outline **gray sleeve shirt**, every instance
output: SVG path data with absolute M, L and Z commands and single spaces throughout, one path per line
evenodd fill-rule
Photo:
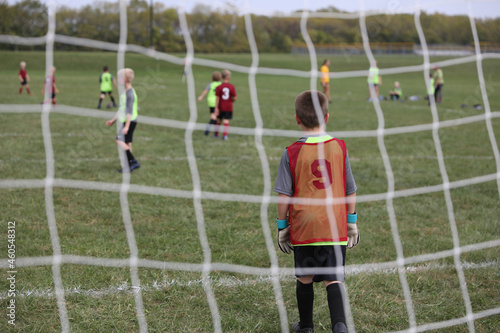
M 289 196 L 293 196 L 294 191 L 289 156 L 286 148 L 281 159 L 276 180 L 274 190 L 275 192 Z M 357 189 L 352 172 L 350 165 L 348 154 L 346 148 L 346 155 L 345 159 L 346 169 L 346 195 L 354 194 L 357 190 Z
M 133 107 L 135 100 L 134 92 L 133 89 L 130 89 L 126 91 L 126 109 L 125 107 L 126 114 L 133 114 Z

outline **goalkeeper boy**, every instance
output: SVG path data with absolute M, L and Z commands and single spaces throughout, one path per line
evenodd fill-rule
M 134 71 L 129 68 L 124 68 L 118 72 L 118 82 L 120 86 L 124 86 L 124 90 L 120 97 L 120 103 L 119 108 L 114 117 L 106 122 L 106 126 L 112 126 L 118 118 L 123 125 L 116 138 L 116 143 L 125 151 L 128 162 L 128 168 L 117 170 L 120 172 L 130 172 L 140 167 L 139 163 L 132 154 L 132 144 L 134 131 L 137 124 L 138 112 L 138 99 L 135 90 L 132 86 L 132 81 L 134 78 Z
M 359 243 L 359 236 L 356 224 L 355 201 L 357 188 L 352 174 L 346 147 L 344 141 L 332 137 L 325 133 L 325 125 L 329 118 L 328 109 L 328 100 L 325 94 L 315 91 L 305 91 L 298 95 L 295 101 L 295 120 L 304 132 L 304 136 L 287 148 L 282 156 L 274 189 L 278 194 L 278 244 L 282 252 L 289 254 L 294 250 L 295 274 L 297 278 L 296 293 L 300 321 L 294 324 L 293 332 L 314 332 L 313 315 L 313 306 L 314 292 L 312 283 L 321 281 L 325 284 L 333 333 L 347 332 L 344 308 L 344 300 L 340 284 L 344 282 L 344 272 L 346 248 L 351 248 Z M 330 196 L 336 201 L 331 205 L 322 204 L 316 205 L 304 203 L 304 200 L 325 199 Z M 322 119 L 318 119 L 313 102 L 316 97 L 321 108 Z M 325 152 L 320 158 L 318 148 Z

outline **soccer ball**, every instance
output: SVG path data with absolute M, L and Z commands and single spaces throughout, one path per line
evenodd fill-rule
M 113 108 L 112 107 L 112 104 L 110 103 L 109 103 L 105 106 L 109 109 Z

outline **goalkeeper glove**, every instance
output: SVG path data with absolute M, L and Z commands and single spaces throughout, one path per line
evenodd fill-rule
M 284 220 L 281 220 L 277 219 L 278 231 L 278 245 L 280 249 L 283 253 L 290 254 L 293 249 L 290 239 L 290 226 L 288 222 L 288 218 Z
M 347 248 L 351 249 L 352 248 L 357 245 L 358 245 L 360 238 L 358 230 L 356 223 L 357 219 L 357 214 L 355 213 L 353 214 L 347 214 L 347 233 L 348 239 Z

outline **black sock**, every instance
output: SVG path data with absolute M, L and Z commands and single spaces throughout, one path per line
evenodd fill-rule
M 116 104 L 114 99 L 113 96 L 110 96 L 111 100 L 114 106 Z
M 332 328 L 333 328 L 337 322 L 341 322 L 345 324 L 346 322 L 344 309 L 344 305 L 340 283 L 332 283 L 327 288 L 328 307 L 329 306 Z
M 132 161 L 136 160 L 135 159 L 130 150 L 128 150 L 124 151 L 126 152 L 129 164 L 130 165 Z
M 313 320 L 313 308 L 314 294 L 313 283 L 308 284 L 304 284 L 297 280 L 296 290 L 296 294 L 299 314 L 300 320 L 300 328 L 304 328 L 308 327 L 312 328 L 314 327 Z
M 101 106 L 101 104 L 103 100 L 102 98 L 99 99 L 98 108 L 102 107 Z

